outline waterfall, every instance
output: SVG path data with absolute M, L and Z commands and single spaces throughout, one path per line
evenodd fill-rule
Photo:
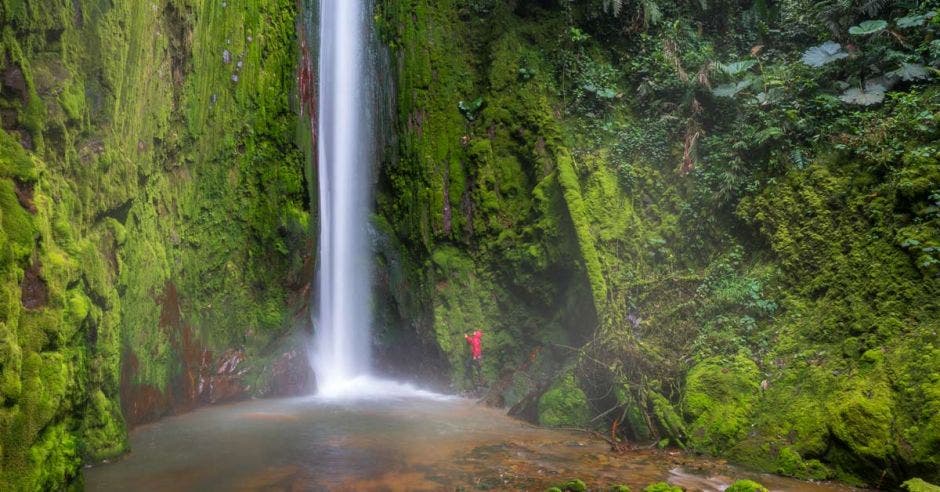
M 316 307 L 316 329 L 312 357 L 320 395 L 340 392 L 353 381 L 368 374 L 370 367 L 370 331 L 372 319 L 371 270 L 372 255 L 368 236 L 369 212 L 371 201 L 371 172 L 375 162 L 375 64 L 370 50 L 371 28 L 371 9 L 369 0 L 320 0 L 318 164 L 320 220 L 318 297 Z
M 372 202 L 372 172 L 377 161 L 380 140 L 385 142 L 388 136 L 381 122 L 388 118 L 387 110 L 393 106 L 379 82 L 381 59 L 376 52 L 377 40 L 372 29 L 372 0 L 319 0 L 319 39 L 317 113 L 318 184 L 320 221 L 317 296 L 314 315 L 315 335 L 310 355 L 320 397 L 415 398 L 446 399 L 450 397 L 426 391 L 407 384 L 371 377 L 372 271 L 373 252 L 371 246 L 369 221 Z

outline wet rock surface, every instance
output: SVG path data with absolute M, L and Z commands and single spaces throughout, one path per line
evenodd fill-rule
M 139 369 L 138 356 L 130 350 L 125 354 L 121 381 L 122 406 L 127 423 L 131 427 L 153 422 L 165 416 L 184 413 L 202 406 L 242 400 L 255 396 L 294 396 L 311 393 L 313 380 L 305 352 L 288 344 L 271 357 L 251 356 L 242 348 L 230 348 L 217 354 L 203 345 L 181 315 L 179 295 L 174 284 L 168 282 L 158 299 L 161 306 L 160 327 L 171 341 L 172 349 L 181 362 L 181 368 L 168 387 L 163 389 L 136 382 Z
M 48 289 L 41 273 L 42 266 L 40 262 L 36 261 L 26 271 L 21 286 L 21 300 L 24 307 L 33 310 L 39 309 L 48 303 Z

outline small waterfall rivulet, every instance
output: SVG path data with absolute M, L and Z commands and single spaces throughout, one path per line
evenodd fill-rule
M 318 298 L 316 308 L 316 332 L 312 357 L 320 395 L 340 392 L 357 378 L 368 374 L 370 367 L 370 331 L 372 306 L 371 285 L 371 254 L 368 235 L 369 206 L 371 202 L 371 173 L 375 160 L 375 122 L 374 59 L 370 52 L 371 26 L 370 0 L 320 0 L 318 160 L 320 217 Z

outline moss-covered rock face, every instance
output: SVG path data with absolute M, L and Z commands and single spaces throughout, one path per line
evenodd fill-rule
M 59 490 L 78 482 L 81 462 L 111 458 L 127 451 L 126 425 L 161 416 L 172 408 L 185 408 L 211 399 L 197 390 L 201 378 L 215 376 L 216 365 L 231 348 L 245 354 L 246 382 L 274 368 L 279 351 L 291 351 L 281 340 L 304 302 L 311 229 L 304 180 L 304 153 L 295 138 L 298 121 L 290 104 L 297 54 L 294 3 L 263 0 L 115 2 L 93 1 L 13 1 L 0 4 L 0 404 L 0 490 Z M 243 394 L 266 393 L 265 385 L 242 385 Z
M 759 396 L 760 379 L 758 366 L 745 356 L 737 356 L 729 360 L 718 358 L 712 358 L 702 361 L 691 368 L 686 377 L 686 388 L 683 398 L 683 406 L 690 422 L 688 426 L 688 442 L 692 448 L 714 454 L 721 454 L 746 436 L 749 430 L 751 418 Z
M 510 406 L 522 404 L 521 413 L 534 413 L 533 404 L 557 371 L 568 347 L 583 339 L 596 323 L 595 294 L 600 292 L 599 264 L 582 261 L 580 251 L 592 248 L 583 211 L 572 205 L 579 194 L 570 156 L 550 104 L 551 80 L 542 54 L 527 36 L 540 33 L 519 32 L 512 23 L 489 24 L 490 18 L 469 22 L 461 21 L 468 7 L 463 2 L 377 1 L 380 34 L 389 45 L 397 71 L 397 145 L 389 150 L 379 176 L 377 227 L 395 236 L 396 253 L 380 255 L 382 264 L 391 256 L 398 265 L 412 265 L 402 286 L 423 302 L 399 303 L 407 296 L 393 288 L 379 304 L 394 305 L 397 312 L 387 315 L 391 320 L 417 320 L 419 327 L 400 323 L 396 331 L 432 338 L 458 390 L 473 386 L 465 371 L 469 353 L 462 334 L 478 329 L 483 330 L 484 376 L 493 389 L 489 401 Z M 540 74 L 522 84 L 517 69 L 524 64 Z M 471 102 L 483 94 L 480 107 L 462 115 L 459 102 Z M 407 339 L 399 349 L 388 345 L 388 353 L 409 354 Z
M 571 368 L 589 403 L 590 419 L 606 411 L 607 422 L 623 437 L 724 455 L 764 470 L 809 478 L 898 485 L 910 473 L 938 479 L 938 359 L 940 204 L 935 81 L 897 86 L 882 104 L 866 108 L 846 105 L 821 87 L 828 73 L 797 62 L 813 37 L 829 40 L 831 24 L 795 22 L 799 10 L 818 8 L 813 2 L 795 2 L 768 15 L 726 3 L 700 12 L 681 2 L 658 2 L 653 12 L 625 3 L 619 17 L 608 2 L 379 0 L 377 20 L 395 66 L 398 137 L 381 168 L 376 213 L 407 279 L 414 303 L 397 290 L 391 319 L 416 320 L 422 326 L 390 329 L 433 340 L 456 388 L 466 388 L 464 332 L 483 327 L 489 400 L 535 420 L 542 402 L 559 395 Z M 733 99 L 715 94 L 727 76 L 729 59 L 753 63 L 746 91 Z M 901 16 L 911 6 L 896 4 L 880 14 Z M 795 38 L 778 34 L 791 28 L 802 33 Z M 770 96 L 784 90 L 787 103 Z
M 903 59 L 935 57 L 936 17 L 902 36 L 851 37 L 842 17 L 801 12 L 823 4 L 797 0 L 767 9 L 727 1 L 702 10 L 688 2 L 572 2 L 469 0 L 376 0 L 376 30 L 389 48 L 396 102 L 389 116 L 395 131 L 377 176 L 376 215 L 378 353 L 385 369 L 443 374 L 456 390 L 471 389 L 463 333 L 482 328 L 488 401 L 549 425 L 585 425 L 601 413 L 622 437 L 720 454 L 761 469 L 797 476 L 895 485 L 914 475 L 940 481 L 940 249 L 940 202 L 936 80 L 900 81 L 878 106 L 845 106 L 834 89 L 871 70 L 862 55 L 897 39 L 927 43 Z M 56 489 L 75 483 L 80 462 L 112 457 L 126 450 L 126 426 L 204 402 L 291 391 L 277 378 L 303 365 L 287 328 L 303 322 L 312 271 L 310 190 L 315 188 L 303 162 L 313 134 L 292 112 L 291 93 L 300 92 L 304 111 L 312 110 L 312 3 L 266 0 L 8 1 L 0 6 L 0 489 Z M 833 24 L 861 50 L 845 61 L 866 66 L 817 70 L 795 62 L 810 44 L 832 38 Z M 737 98 L 722 97 L 732 60 L 753 62 Z M 881 1 L 882 16 L 894 22 L 922 5 Z M 294 91 L 296 60 L 303 59 L 300 88 Z
M 538 402 L 538 420 L 541 425 L 552 427 L 583 427 L 588 425 L 591 418 L 590 409 L 584 392 L 578 387 L 572 374 L 568 374 L 541 396 Z

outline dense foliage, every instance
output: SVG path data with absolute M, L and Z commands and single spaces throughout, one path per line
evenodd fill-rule
M 487 328 L 489 398 L 546 423 L 583 421 L 582 391 L 594 423 L 606 421 L 615 436 L 730 457 L 759 468 L 805 478 L 829 478 L 888 487 L 916 474 L 937 481 L 940 444 L 937 350 L 940 225 L 938 221 L 938 55 L 936 2 L 783 1 L 779 2 L 583 1 L 380 1 L 380 30 L 398 62 L 398 143 L 384 167 L 379 210 L 409 260 L 426 304 L 398 305 L 401 318 L 426 313 L 417 335 L 434 336 L 458 383 L 464 385 L 461 333 L 467 326 Z

